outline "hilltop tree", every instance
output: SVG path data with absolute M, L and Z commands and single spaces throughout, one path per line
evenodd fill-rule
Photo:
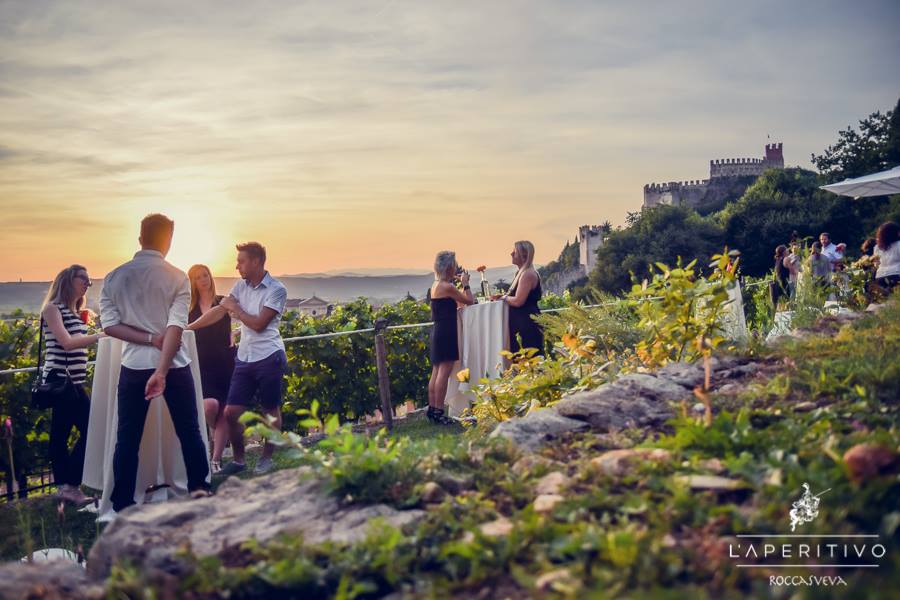
M 900 115 L 900 100 L 898 100 L 897 107 L 882 114 L 879 110 L 859 121 L 859 131 L 855 130 L 850 126 L 839 132 L 837 142 L 829 147 L 820 155 L 812 154 L 811 159 L 813 163 L 829 183 L 857 177 L 891 168 L 900 164 Z
M 718 224 L 701 216 L 687 207 L 660 206 L 638 213 L 633 213 L 633 224 L 624 229 L 611 232 L 605 243 L 597 252 L 597 265 L 590 275 L 589 280 L 591 285 L 604 292 L 616 293 L 630 287 L 632 273 L 640 280 L 649 274 L 648 265 L 659 261 L 671 264 L 679 255 L 686 262 L 696 258 L 706 260 L 723 246 L 722 229 Z

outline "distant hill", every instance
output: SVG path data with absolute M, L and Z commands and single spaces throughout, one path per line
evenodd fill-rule
M 431 273 L 376 276 L 357 274 L 302 276 L 278 276 L 288 289 L 288 298 L 307 298 L 315 295 L 325 300 L 338 303 L 364 297 L 375 303 L 399 301 L 408 293 L 417 298 L 424 298 L 434 278 Z M 31 312 L 37 311 L 49 286 L 49 282 L 23 282 L 19 283 L 0 283 L 0 313 L 6 314 L 18 308 Z M 510 282 L 515 272 L 515 267 L 511 266 L 486 269 L 488 281 L 495 282 L 500 278 Z M 88 294 L 88 305 L 96 310 L 103 281 L 96 279 Z M 218 276 L 215 280 L 218 294 L 227 294 L 236 281 L 236 277 L 224 278 Z M 480 276 L 473 272 L 472 279 L 475 288 Z

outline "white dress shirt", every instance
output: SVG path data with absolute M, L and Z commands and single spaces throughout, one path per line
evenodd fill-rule
M 186 327 L 191 294 L 189 281 L 185 273 L 165 261 L 161 253 L 154 250 L 141 250 L 135 254 L 132 260 L 118 267 L 105 277 L 100 298 L 100 321 L 104 329 L 117 324 L 124 324 L 145 331 L 154 335 L 163 334 L 169 326 Z M 162 351 L 153 346 L 125 342 L 121 364 L 127 368 L 139 370 L 157 368 Z M 191 361 L 183 345 L 176 353 L 171 366 L 177 368 L 187 366 Z
M 284 351 L 285 346 L 278 327 L 286 304 L 287 294 L 285 286 L 266 272 L 262 280 L 256 287 L 252 287 L 247 281 L 242 279 L 236 282 L 230 293 L 240 305 L 244 312 L 252 316 L 258 316 L 265 307 L 275 310 L 276 314 L 262 332 L 257 332 L 242 323 L 237 358 L 243 362 L 256 362 L 268 357 L 278 351 Z
M 876 245 L 873 254 L 879 257 L 879 265 L 876 272 L 876 278 L 880 278 L 900 275 L 900 241 L 894 241 L 885 251 Z

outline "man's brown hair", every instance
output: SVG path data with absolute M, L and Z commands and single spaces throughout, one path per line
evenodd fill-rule
M 141 239 L 143 245 L 157 247 L 162 246 L 172 237 L 174 230 L 174 221 L 162 214 L 155 213 L 146 216 L 141 222 Z
M 266 248 L 257 242 L 248 242 L 246 243 L 236 245 L 236 249 L 240 252 L 242 251 L 248 254 L 249 257 L 259 259 L 261 264 L 265 264 L 266 258 Z

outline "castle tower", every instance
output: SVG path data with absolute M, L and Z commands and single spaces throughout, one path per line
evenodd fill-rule
M 602 233 L 602 228 L 599 226 L 592 226 L 584 225 L 579 228 L 578 238 L 579 246 L 579 263 L 585 270 L 585 274 L 590 273 L 593 269 L 596 263 L 596 250 L 603 245 L 604 241 Z
M 784 168 L 783 148 L 783 144 L 779 142 L 780 143 L 766 144 L 765 149 L 765 157 L 763 162 L 766 166 L 766 168 Z

